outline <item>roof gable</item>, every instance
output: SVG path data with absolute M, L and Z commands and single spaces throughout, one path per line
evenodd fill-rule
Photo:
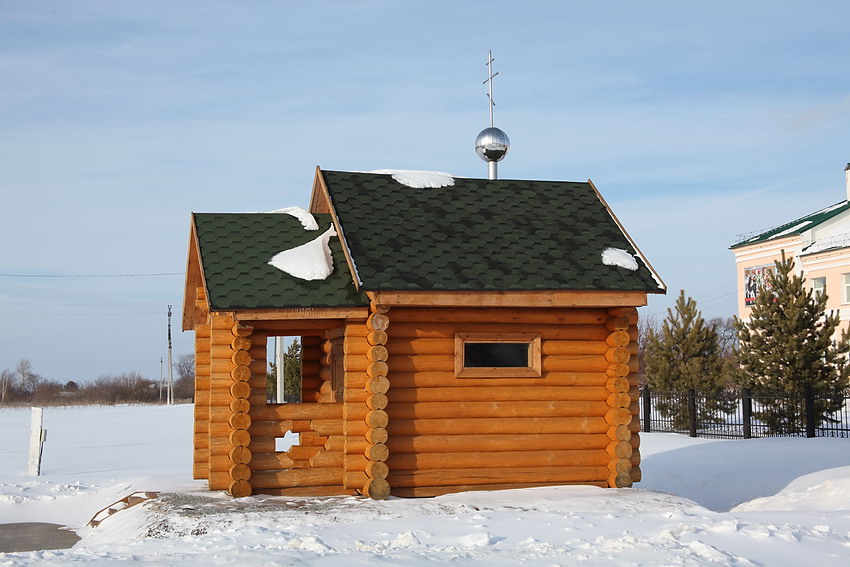
M 843 201 L 779 226 L 749 237 L 732 245 L 730 249 L 734 250 L 738 248 L 768 241 L 801 234 L 847 211 L 850 211 L 850 201 Z
M 390 174 L 319 171 L 358 275 L 362 290 L 507 291 L 554 290 L 634 291 L 663 292 L 664 288 L 590 183 L 475 179 L 456 178 L 453 187 L 418 189 L 399 183 Z M 605 248 L 618 248 L 637 258 L 637 270 L 602 263 Z
M 279 252 L 299 246 L 317 238 L 331 226 L 331 219 L 329 214 L 313 214 L 319 225 L 319 231 L 306 231 L 298 219 L 288 214 L 272 213 L 194 213 L 193 220 L 210 310 L 281 308 L 355 307 L 368 305 L 368 299 L 355 289 L 339 240 L 331 237 L 329 244 L 334 260 L 333 273 L 326 279 L 308 281 L 296 278 L 268 264 L 272 257 Z

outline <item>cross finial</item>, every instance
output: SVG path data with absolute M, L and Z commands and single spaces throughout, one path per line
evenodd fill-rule
M 495 106 L 492 93 L 493 78 L 499 74 L 498 72 L 494 73 L 492 71 L 492 64 L 494 61 L 491 50 L 488 50 L 488 60 L 487 64 L 488 70 L 488 78 L 482 84 L 488 84 L 488 91 L 487 95 L 490 103 L 489 105 L 490 127 L 494 127 L 493 107 Z

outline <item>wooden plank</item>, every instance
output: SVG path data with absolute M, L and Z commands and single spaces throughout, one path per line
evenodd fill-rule
M 519 463 L 526 467 L 607 466 L 611 457 L 601 450 L 544 450 L 538 451 L 469 452 L 453 453 L 424 453 L 416 454 L 408 453 L 390 454 L 386 465 L 392 470 L 427 470 L 465 468 L 499 468 Z
M 320 469 L 291 469 L 284 471 L 258 471 L 252 476 L 251 483 L 252 487 L 260 490 L 276 488 L 289 488 L 315 486 L 338 486 L 342 489 L 344 473 L 342 468 L 322 468 Z
M 418 402 L 411 403 L 395 402 L 386 408 L 390 420 L 403 419 L 495 418 L 516 417 L 587 417 L 597 416 L 603 417 L 610 408 L 605 401 L 462 401 Z
M 395 436 L 430 435 L 464 435 L 519 434 L 599 434 L 607 440 L 607 432 L 610 426 L 603 417 L 566 417 L 557 419 L 541 418 L 506 418 L 477 418 L 396 420 L 390 421 L 386 428 L 391 441 Z
M 406 471 L 390 469 L 387 480 L 391 487 L 436 486 L 518 483 L 545 483 L 576 482 L 585 483 L 600 482 L 608 477 L 610 472 L 606 466 L 568 466 L 566 467 L 507 467 L 496 469 L 471 468 L 467 469 L 445 469 Z
M 263 407 L 256 408 L 252 406 L 250 413 L 252 419 L 258 421 L 293 420 L 341 420 L 343 416 L 343 402 L 336 403 L 304 403 L 270 404 Z
M 479 291 L 463 292 L 366 292 L 374 303 L 392 306 L 408 305 L 437 306 L 494 307 L 606 307 L 629 306 L 639 307 L 646 305 L 647 292 L 570 291 L 549 290 L 539 291 L 510 291 L 488 292 Z
M 536 386 L 532 388 L 517 388 L 513 386 L 475 387 L 458 386 L 450 387 L 408 388 L 399 387 L 395 384 L 387 391 L 390 407 L 394 404 L 408 402 L 494 401 L 581 401 L 585 400 L 602 401 L 603 394 L 597 390 L 603 382 L 604 377 L 594 375 L 590 377 L 565 386 Z
M 333 322 L 338 322 L 338 320 L 366 318 L 369 314 L 369 307 L 339 307 L 335 308 L 295 308 L 238 310 L 234 311 L 237 320 L 246 321 L 265 321 L 272 322 L 294 320 L 323 320 Z M 262 328 L 268 328 L 265 324 Z
M 497 307 L 451 308 L 432 307 L 416 308 L 400 308 L 392 308 L 390 315 L 392 325 L 402 322 L 459 323 L 469 322 L 478 323 L 559 324 L 580 324 L 585 325 L 604 324 L 609 316 L 606 309 L 592 309 L 584 308 L 562 309 L 509 308 Z
M 577 383 L 582 383 L 591 375 L 598 375 L 597 382 L 598 386 L 577 392 L 577 396 L 572 399 L 607 399 L 608 392 L 604 389 L 608 378 L 605 374 L 585 372 L 562 372 L 545 374 L 541 377 L 499 378 L 455 378 L 452 371 L 442 372 L 397 372 L 391 371 L 387 377 L 391 384 L 388 395 L 392 401 L 391 392 L 396 388 L 477 387 L 491 388 L 495 387 L 534 388 L 549 386 L 571 386 Z M 590 390 L 601 390 L 594 393 Z
M 386 441 L 391 455 L 407 453 L 485 452 L 548 450 L 580 450 L 593 449 L 607 455 L 605 451 L 610 441 L 606 434 L 542 434 L 538 433 L 525 435 L 513 434 L 451 435 L 393 435 Z
M 484 333 L 513 331 L 522 332 L 539 332 L 543 340 L 576 340 L 603 341 L 611 334 L 603 325 L 533 325 L 482 323 L 466 323 L 451 325 L 444 323 L 412 322 L 399 322 L 391 325 L 387 330 L 390 343 L 399 337 L 412 338 L 453 338 L 457 332 L 480 332 Z

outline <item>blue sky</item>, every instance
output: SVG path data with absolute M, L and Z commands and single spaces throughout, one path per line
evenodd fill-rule
M 20 277 L 13 274 L 64 276 L 173 273 L 185 270 L 190 211 L 260 211 L 307 204 L 315 165 L 338 170 L 406 169 L 437 170 L 468 177 L 486 177 L 486 165 L 473 153 L 473 139 L 489 120 L 485 86 L 487 49 L 495 51 L 496 124 L 511 136 L 512 152 L 500 165 L 501 178 L 593 181 L 670 288 L 669 297 L 652 297 L 644 313 L 663 315 L 681 288 L 695 298 L 707 317 L 734 314 L 736 287 L 733 255 L 727 250 L 738 234 L 773 226 L 845 199 L 843 167 L 850 159 L 850 4 L 845 1 L 797 2 L 536 2 L 464 1 L 399 2 L 49 1 L 0 0 L 0 299 L 0 369 L 26 356 L 43 376 L 65 382 L 136 369 L 156 380 L 166 348 L 166 305 L 175 307 L 175 353 L 192 351 L 192 334 L 178 331 L 183 281 L 180 275 L 125 277 Z

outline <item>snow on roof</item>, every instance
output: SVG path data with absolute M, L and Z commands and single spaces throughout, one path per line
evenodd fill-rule
M 328 230 L 317 238 L 307 243 L 291 249 L 285 250 L 276 255 L 267 263 L 297 278 L 305 280 L 315 280 L 326 279 L 333 271 L 333 257 L 328 243 L 330 238 L 338 235 L 332 225 Z
M 813 223 L 810 219 L 805 221 L 797 224 L 781 232 L 772 235 L 772 238 L 776 238 L 784 236 L 798 231 L 808 225 Z
M 448 186 L 452 186 L 455 184 L 454 177 L 447 173 L 432 171 L 400 170 L 386 170 L 375 170 L 367 173 L 388 174 L 392 175 L 393 179 L 398 182 L 409 187 L 421 189 L 428 188 L 440 188 Z
M 635 272 L 638 268 L 638 264 L 634 256 L 627 251 L 619 248 L 608 247 L 604 249 L 601 256 L 603 265 L 607 265 L 618 266 Z
M 306 230 L 314 231 L 319 229 L 317 222 L 311 213 L 298 206 L 293 206 L 268 212 L 270 213 L 277 213 L 288 214 L 297 218 L 298 218 Z

